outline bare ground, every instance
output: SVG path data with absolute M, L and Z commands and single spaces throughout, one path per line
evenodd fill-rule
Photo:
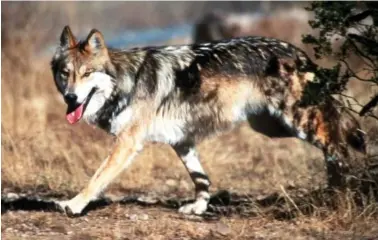
M 340 194 L 337 203 L 345 203 L 340 206 L 323 202 L 324 197 L 334 197 L 322 190 L 317 192 L 296 194 L 284 190 L 285 194 L 272 194 L 268 196 L 252 196 L 229 194 L 222 192 L 212 199 L 209 211 L 202 217 L 190 217 L 181 215 L 176 212 L 177 206 L 182 203 L 182 199 L 176 197 L 168 198 L 148 197 L 149 194 L 136 194 L 128 193 L 127 197 L 121 198 L 114 202 L 101 200 L 91 203 L 84 216 L 76 218 L 69 218 L 55 210 L 52 203 L 37 201 L 31 198 L 25 198 L 9 201 L 4 200 L 13 194 L 4 194 L 3 202 L 2 209 L 8 209 L 2 216 L 2 236 L 6 239 L 18 239 L 22 238 L 35 239 L 377 239 L 378 234 L 377 219 L 374 215 L 377 207 L 373 205 L 358 208 L 349 205 L 351 195 Z M 353 215 L 358 211 L 360 215 Z
M 175 211 L 153 207 L 143 207 L 131 205 L 112 205 L 107 208 L 91 212 L 85 217 L 72 219 L 56 213 L 36 212 L 32 213 L 23 211 L 7 213 L 3 218 L 2 235 L 4 239 L 18 239 L 22 238 L 35 239 L 375 239 L 378 235 L 378 229 L 373 218 L 370 224 L 358 222 L 347 227 L 336 224 L 334 219 L 330 224 L 325 220 L 320 223 L 318 218 L 308 217 L 300 217 L 290 221 L 281 221 L 269 218 L 256 217 L 252 218 L 244 218 L 239 216 L 223 217 L 215 221 L 189 220 L 178 216 Z

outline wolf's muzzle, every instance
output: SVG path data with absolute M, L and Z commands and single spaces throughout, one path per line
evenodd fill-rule
M 77 95 L 73 93 L 66 93 L 68 94 L 64 95 L 64 99 L 67 105 L 75 105 L 77 100 Z

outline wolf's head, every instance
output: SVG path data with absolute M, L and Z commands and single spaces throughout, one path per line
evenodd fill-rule
M 82 117 L 89 118 L 95 114 L 103 105 L 110 96 L 114 87 L 113 77 L 109 55 L 102 34 L 96 29 L 91 30 L 85 41 L 77 41 L 75 37 L 68 26 L 64 27 L 60 40 L 60 45 L 57 49 L 51 63 L 54 80 L 57 87 L 63 96 L 68 108 L 66 117 L 69 123 L 73 124 L 79 121 Z

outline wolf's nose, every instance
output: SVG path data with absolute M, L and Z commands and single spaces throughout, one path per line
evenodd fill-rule
M 67 104 L 72 104 L 76 103 L 77 97 L 77 95 L 73 93 L 66 93 L 68 94 L 64 95 L 64 99 Z

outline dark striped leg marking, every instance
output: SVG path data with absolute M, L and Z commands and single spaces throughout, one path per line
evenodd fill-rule
M 198 154 L 195 148 L 194 144 L 188 143 L 184 143 L 182 144 L 173 146 L 177 154 L 181 159 L 190 175 L 191 178 L 195 185 L 195 190 L 196 198 L 194 203 L 189 204 L 182 206 L 179 210 L 180 213 L 201 215 L 206 211 L 210 198 L 209 190 L 210 182 L 208 177 L 204 171 L 199 160 Z

